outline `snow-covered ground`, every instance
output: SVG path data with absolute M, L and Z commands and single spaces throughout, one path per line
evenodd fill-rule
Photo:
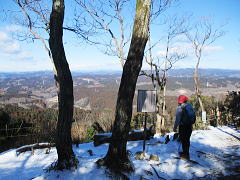
M 235 175 L 240 176 L 240 131 L 225 126 L 216 128 L 210 126 L 208 130 L 197 130 L 192 133 L 191 140 L 190 155 L 192 162 L 186 161 L 182 159 L 178 159 L 178 151 L 181 145 L 176 140 L 172 141 L 173 133 L 169 133 L 171 141 L 167 144 L 163 144 L 166 138 L 155 136 L 153 139 L 146 141 L 146 153 L 145 160 L 135 160 L 134 155 L 137 151 L 141 151 L 143 143 L 142 141 L 136 141 L 128 142 L 127 149 L 132 153 L 131 160 L 133 161 L 135 168 L 135 172 L 127 175 L 130 179 L 147 179 L 151 180 L 156 179 L 192 179 L 201 178 L 203 179 L 221 176 Z M 38 180 L 49 179 L 66 180 L 72 180 L 76 179 L 83 180 L 104 180 L 111 179 L 110 175 L 106 173 L 106 169 L 102 167 L 98 169 L 95 163 L 97 159 L 104 157 L 108 148 L 108 144 L 104 144 L 94 148 L 93 143 L 80 144 L 78 148 L 74 146 L 74 151 L 80 162 L 77 170 L 73 171 L 64 171 L 60 172 L 56 171 L 47 172 L 45 171 L 57 158 L 56 148 L 51 148 L 50 154 L 46 154 L 46 149 L 41 149 L 35 150 L 34 155 L 29 151 L 19 154 L 16 153 L 16 149 L 9 150 L 0 154 L 0 180 L 27 180 L 31 179 Z M 158 161 L 148 160 L 151 154 L 157 155 L 159 159 Z M 92 150 L 93 154 L 91 157 L 89 150 Z

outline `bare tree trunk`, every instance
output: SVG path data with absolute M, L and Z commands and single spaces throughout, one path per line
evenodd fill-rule
M 162 118 L 159 112 L 157 112 L 156 126 L 156 132 L 157 134 L 161 134 L 161 120 Z M 157 108 L 158 108 L 158 107 L 157 106 Z
M 162 114 L 161 129 L 163 130 L 165 129 L 165 125 L 166 111 L 166 81 L 167 71 L 166 73 L 167 69 L 167 61 L 168 63 L 167 58 L 166 56 L 165 63 L 164 71 L 163 80 L 163 91 L 162 89 L 163 93 L 162 97 L 163 99 L 162 110 Z
M 156 129 L 156 133 L 161 134 L 162 132 L 162 126 L 163 114 L 162 110 L 163 100 L 163 91 L 161 85 L 157 91 L 157 114 Z
M 157 91 L 157 116 L 156 129 L 156 133 L 161 134 L 162 134 L 165 128 L 166 107 L 165 109 L 166 106 L 165 97 L 166 90 L 165 83 L 163 83 L 163 85 L 162 83 Z
M 201 111 L 202 112 L 204 112 L 205 111 L 203 103 L 201 98 L 200 85 L 198 75 L 198 70 L 201 57 L 201 53 L 198 58 L 197 64 L 195 69 L 194 76 L 195 89 L 196 95 L 198 99 L 200 105 Z
M 216 122 L 216 126 L 219 126 L 219 123 L 221 119 L 221 112 L 219 110 L 219 106 L 217 104 L 216 113 L 216 117 L 217 115 Z
M 197 59 L 197 62 L 194 74 L 195 91 L 201 108 L 201 111 L 203 112 L 205 111 L 203 103 L 201 98 L 200 85 L 198 75 L 199 64 L 201 59 L 202 53 L 204 49 L 215 41 L 220 37 L 224 35 L 224 31 L 221 30 L 222 26 L 216 29 L 213 28 L 213 25 L 211 21 L 205 19 L 201 21 L 194 25 L 194 28 L 190 31 L 186 33 L 187 38 L 189 39 L 192 44 L 194 49 L 194 53 Z M 192 30 L 192 34 L 191 32 Z
M 163 107 L 162 112 L 163 110 L 163 116 L 167 115 L 166 114 L 166 83 L 167 79 L 166 81 L 167 77 L 167 71 L 168 63 L 167 58 L 166 56 L 165 62 L 164 73 L 163 78 L 164 76 L 164 80 L 163 83 L 164 81 L 163 90 Z M 164 127 L 164 123 L 163 121 L 163 125 Z
M 132 107 L 133 99 L 135 91 L 137 79 L 142 66 L 142 62 L 144 55 L 144 51 L 148 38 L 148 34 L 150 15 L 151 0 L 136 0 L 136 13 L 135 17 L 132 37 L 130 47 L 128 54 L 127 60 L 124 66 L 120 85 L 119 89 L 117 102 L 115 116 L 115 120 L 113 129 L 112 134 L 112 140 L 109 146 L 107 154 L 103 160 L 99 160 L 98 164 L 104 165 L 111 169 L 115 171 L 133 171 L 134 168 L 129 159 L 126 147 L 132 114 Z
M 73 115 L 73 105 L 74 101 L 73 94 L 73 83 L 71 73 L 67 61 L 62 41 L 63 31 L 64 7 L 64 0 L 53 0 L 53 4 L 50 19 L 50 33 L 49 44 L 54 64 L 57 72 L 57 76 L 55 78 L 59 86 L 58 97 L 58 103 L 59 109 L 57 127 L 56 141 L 56 145 L 58 156 L 58 160 L 56 166 L 57 169 L 69 169 L 77 166 L 78 162 L 76 158 L 72 149 L 72 144 L 71 131 Z
M 166 112 L 166 84 L 164 85 L 163 94 L 163 105 L 162 110 L 163 114 L 162 127 L 163 128 L 165 128 L 165 124 Z

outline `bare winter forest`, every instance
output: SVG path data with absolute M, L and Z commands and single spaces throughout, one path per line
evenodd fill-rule
M 84 179 L 175 179 L 179 177 L 183 179 L 239 178 L 240 137 L 240 96 L 239 35 L 236 31 L 239 27 L 238 1 L 203 1 L 161 0 L 68 0 L 14 0 L 0 2 L 0 162 L 0 179 Z M 21 171 L 21 177 L 16 175 Z
M 1 124 L 1 151 L 26 144 L 47 141 L 53 142 L 57 118 L 57 90 L 54 83 L 51 72 L 43 72 L 21 73 L 17 74 L 11 73 L 7 74 L 1 73 L 1 94 L 0 98 L 1 108 L 1 122 L 5 122 Z M 72 133 L 73 143 L 87 142 L 93 140 L 94 134 L 101 132 L 111 132 L 113 124 L 117 93 L 121 76 L 120 72 L 103 73 L 99 72 L 78 73 L 73 73 L 74 85 L 74 116 Z M 238 92 L 240 87 L 239 82 L 240 71 L 236 71 L 216 70 L 201 70 L 201 85 L 206 105 L 208 108 L 208 121 L 216 126 L 216 109 L 221 107 L 225 109 L 228 103 L 226 99 L 232 92 Z M 194 95 L 193 78 L 191 75 L 194 69 L 179 69 L 171 71 L 167 85 L 167 93 L 166 108 L 168 113 L 167 117 L 165 133 L 172 130 L 175 119 L 175 111 L 177 104 L 177 96 L 180 94 L 185 94 L 192 97 L 192 101 L 195 102 Z M 151 89 L 153 88 L 148 78 L 140 77 L 138 81 L 135 94 L 134 105 L 131 128 L 143 128 L 143 118 L 140 114 L 136 112 L 136 97 L 138 89 Z M 156 118 L 154 114 L 149 114 L 149 122 L 148 126 L 154 125 Z M 219 125 L 223 125 L 227 123 L 226 114 L 222 113 L 220 120 Z M 204 128 L 200 126 L 196 128 Z

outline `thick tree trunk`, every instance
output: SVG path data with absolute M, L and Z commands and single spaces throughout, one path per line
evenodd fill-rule
M 56 141 L 56 145 L 58 156 L 58 160 L 56 166 L 57 169 L 69 169 L 73 167 L 76 167 L 78 162 L 76 158 L 72 149 L 71 129 L 73 116 L 73 105 L 74 101 L 73 94 L 73 83 L 71 73 L 67 62 L 63 45 L 62 41 L 63 31 L 64 7 L 64 0 L 53 0 L 53 4 L 50 19 L 50 35 L 49 44 L 53 60 L 57 73 L 57 77 L 55 77 L 59 88 L 58 95 L 58 105 L 59 109 L 57 127 Z
M 120 85 L 119 89 L 117 102 L 115 116 L 115 120 L 113 129 L 112 134 L 112 140 L 109 146 L 107 154 L 103 160 L 99 160 L 97 164 L 104 165 L 113 170 L 122 171 L 133 171 L 134 169 L 128 157 L 128 154 L 126 150 L 126 147 L 132 114 L 132 106 L 135 89 L 138 76 L 142 66 L 142 62 L 144 55 L 144 51 L 148 37 L 149 26 L 150 14 L 151 0 L 137 0 L 136 5 L 136 13 L 135 17 L 132 37 L 127 59 L 124 66 Z

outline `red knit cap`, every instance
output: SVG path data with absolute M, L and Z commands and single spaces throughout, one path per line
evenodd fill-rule
M 180 95 L 178 98 L 178 103 L 185 103 L 188 99 L 188 97 L 184 95 Z

